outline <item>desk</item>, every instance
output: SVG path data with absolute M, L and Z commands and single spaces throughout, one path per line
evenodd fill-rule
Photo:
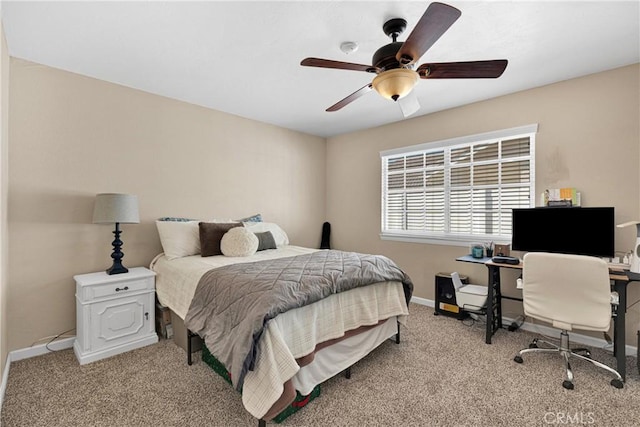
M 516 265 L 495 263 L 489 258 L 473 258 L 469 254 L 456 259 L 456 261 L 468 262 L 485 265 L 488 269 L 488 283 L 486 327 L 485 342 L 491 345 L 491 340 L 496 331 L 502 328 L 502 320 L 501 299 L 523 300 L 520 298 L 507 297 L 501 295 L 500 274 L 500 269 L 505 268 L 522 270 L 523 266 L 522 262 Z M 616 358 L 617 370 L 624 382 L 626 377 L 626 365 L 625 361 L 626 353 L 626 331 L 625 324 L 627 301 L 627 285 L 631 282 L 640 281 L 640 274 L 626 271 L 610 271 L 610 278 L 613 282 L 613 290 L 619 294 L 619 304 L 613 314 L 614 320 L 614 348 L 613 353 Z

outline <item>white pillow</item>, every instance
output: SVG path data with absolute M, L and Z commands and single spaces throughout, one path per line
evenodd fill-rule
M 289 245 L 289 241 L 288 237 L 286 233 L 281 227 L 274 223 L 264 222 L 244 222 L 244 227 L 254 233 L 270 231 L 274 238 L 277 247 Z
M 187 256 L 199 254 L 201 251 L 199 233 L 199 221 L 156 221 L 156 224 L 161 242 L 166 258 L 170 260 Z
M 244 257 L 252 255 L 256 253 L 259 243 L 257 236 L 252 232 L 243 227 L 236 227 L 232 228 L 224 234 L 221 240 L 220 245 L 221 252 L 226 256 L 231 257 Z

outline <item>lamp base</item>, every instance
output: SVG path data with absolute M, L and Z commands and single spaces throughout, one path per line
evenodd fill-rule
M 110 268 L 105 271 L 109 275 L 125 273 L 127 273 L 129 270 L 120 263 L 116 264 L 114 261 L 114 263 Z
M 113 260 L 113 264 L 110 268 L 106 270 L 106 273 L 110 275 L 116 274 L 127 273 L 128 269 L 122 265 L 122 258 L 124 257 L 124 253 L 120 249 L 123 243 L 120 239 L 120 235 L 121 231 L 119 227 L 119 223 L 115 223 L 115 229 L 113 233 L 115 237 L 114 241 L 112 243 L 113 247 L 113 251 L 111 256 Z

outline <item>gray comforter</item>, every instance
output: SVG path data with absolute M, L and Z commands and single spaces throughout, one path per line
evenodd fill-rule
M 230 265 L 212 269 L 203 275 L 198 285 L 185 319 L 185 326 L 202 337 L 211 353 L 231 372 L 232 383 L 240 391 L 247 370 L 253 369 L 257 354 L 259 341 L 268 320 L 288 310 L 310 304 L 332 294 L 379 282 L 392 281 L 402 282 L 407 303 L 411 297 L 413 285 L 409 277 L 389 259 L 384 256 L 329 250 L 298 256 Z

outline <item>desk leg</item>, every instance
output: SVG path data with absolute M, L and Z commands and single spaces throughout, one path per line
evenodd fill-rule
M 491 344 L 491 339 L 493 334 L 502 327 L 501 303 L 500 286 L 500 268 L 495 266 L 488 266 L 488 284 L 487 305 L 486 334 L 485 341 L 487 344 Z
M 501 290 L 500 267 L 495 269 L 494 294 L 494 317 L 494 333 L 498 330 L 502 329 L 503 325 L 502 320 L 502 304 L 501 306 L 502 299 Z
M 494 315 L 493 303 L 494 299 L 493 282 L 493 268 L 488 266 L 488 291 L 487 304 L 486 325 L 485 340 L 486 344 L 491 344 L 491 340 L 493 332 L 492 327 Z
M 614 355 L 616 358 L 618 372 L 621 376 L 623 381 L 626 381 L 626 327 L 625 329 L 627 300 L 626 296 L 627 284 L 629 282 L 616 280 L 614 283 L 614 290 L 619 294 L 619 303 L 614 321 Z

